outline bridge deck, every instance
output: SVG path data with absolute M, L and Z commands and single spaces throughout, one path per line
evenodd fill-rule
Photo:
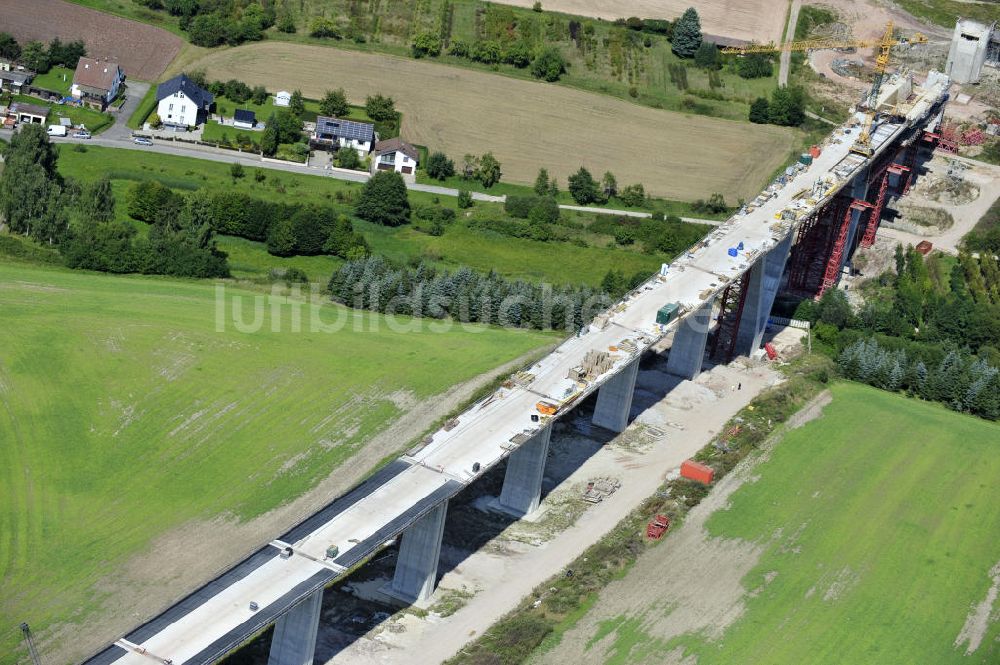
M 849 152 L 854 137 L 836 130 L 842 141 L 829 143 L 812 165 L 754 211 L 736 215 L 712 231 L 698 246 L 669 265 L 666 275 L 652 278 L 611 310 L 606 325 L 591 324 L 583 334 L 570 338 L 528 371 L 535 376 L 529 384 L 504 388 L 462 414 L 456 427 L 436 432 L 429 443 L 309 520 L 288 534 L 296 553 L 287 560 L 261 550 L 252 566 L 245 560 L 243 573 L 213 588 L 209 585 L 125 638 L 146 648 L 152 656 L 171 659 L 174 665 L 212 662 L 261 629 L 316 588 L 335 579 L 341 571 L 321 563 L 328 545 L 338 545 L 340 554 L 334 563 L 345 568 L 361 561 L 440 502 L 447 499 L 510 453 L 514 436 L 536 430 L 545 423 L 531 422 L 535 403 L 544 395 L 555 402 L 570 404 L 597 389 L 645 349 L 663 337 L 669 330 L 654 323 L 657 310 L 667 303 L 681 302 L 684 314 L 671 327 L 751 267 L 763 255 L 794 230 L 809 212 L 822 206 L 864 167 L 866 160 Z M 890 145 L 908 127 L 922 122 L 945 93 L 940 83 L 915 102 L 906 123 L 879 125 L 872 140 L 877 152 Z M 624 340 L 633 342 L 633 353 L 617 352 L 614 367 L 589 385 L 567 379 L 570 369 L 579 366 L 588 350 L 607 351 L 611 345 L 621 348 Z M 110 647 L 88 663 L 97 664 L 148 665 L 149 657 L 118 647 Z M 801 193 L 823 177 L 829 178 L 822 195 L 807 205 Z M 799 218 L 780 221 L 775 217 L 791 207 L 799 208 Z M 742 242 L 744 249 L 733 258 L 727 251 Z M 260 606 L 257 612 L 249 611 L 251 600 Z M 475 462 L 480 464 L 479 475 L 471 471 Z

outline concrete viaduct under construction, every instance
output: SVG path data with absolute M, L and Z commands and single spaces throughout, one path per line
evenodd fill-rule
M 323 590 L 396 538 L 401 538 L 394 576 L 383 591 L 407 603 L 425 599 L 433 593 L 449 499 L 506 458 L 506 477 L 497 503 L 506 511 L 520 517 L 538 508 L 552 424 L 593 392 L 597 394 L 593 423 L 619 433 L 628 425 L 640 356 L 672 334 L 667 369 L 690 380 L 700 373 L 707 351 L 722 360 L 760 350 L 773 303 L 780 288 L 817 295 L 834 286 L 855 247 L 872 245 L 887 198 L 905 193 L 912 177 L 918 149 L 934 142 L 947 99 L 948 77 L 931 71 L 922 87 L 898 78 L 882 93 L 891 110 L 880 118 L 870 134 L 870 152 L 851 150 L 864 118 L 860 113 L 834 132 L 807 163 L 793 168 L 744 208 L 542 360 L 519 373 L 406 454 L 215 579 L 84 662 L 88 665 L 148 665 L 151 659 L 174 665 L 203 665 L 218 661 L 274 623 L 269 665 L 310 665 L 313 661 Z

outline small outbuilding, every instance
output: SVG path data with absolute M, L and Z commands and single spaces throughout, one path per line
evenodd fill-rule
M 237 109 L 234 114 L 234 127 L 248 129 L 253 129 L 257 123 L 254 111 L 246 109 Z
M 33 73 L 27 71 L 9 70 L 0 70 L 0 89 L 8 89 L 12 94 L 17 95 L 22 93 L 22 89 L 32 82 L 33 77 Z
M 291 106 L 290 105 L 292 93 L 285 91 L 280 91 L 275 94 L 274 101 L 274 106 L 285 107 Z
M 15 102 L 9 106 L 8 115 L 14 118 L 15 122 L 22 123 L 44 124 L 48 117 L 50 111 L 49 107 L 21 102 Z

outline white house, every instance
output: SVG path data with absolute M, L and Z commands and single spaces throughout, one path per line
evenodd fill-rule
M 102 109 L 117 97 L 125 79 L 125 73 L 117 63 L 81 57 L 75 71 L 70 91 L 71 96 L 82 101 L 98 104 Z
M 392 170 L 403 175 L 409 179 L 413 179 L 418 163 L 418 150 L 398 137 L 375 143 L 371 168 L 373 173 L 378 170 Z
M 323 116 L 318 116 L 316 122 L 316 128 L 310 136 L 310 146 L 316 149 L 331 151 L 335 151 L 345 147 L 350 147 L 356 150 L 363 160 L 370 153 L 377 138 L 373 124 Z
M 286 107 L 290 106 L 291 99 L 292 93 L 285 91 L 280 91 L 275 94 L 274 103 L 275 106 Z
M 195 126 L 203 123 L 214 101 L 214 96 L 196 84 L 183 74 L 158 85 L 156 93 L 157 107 L 157 113 L 164 124 L 171 126 Z

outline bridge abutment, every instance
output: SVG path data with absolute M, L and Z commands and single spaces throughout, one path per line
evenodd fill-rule
M 637 356 L 616 376 L 601 386 L 592 420 L 593 424 L 600 426 L 615 432 L 623 432 L 627 426 L 639 367 L 640 355 Z
M 502 490 L 497 505 L 504 511 L 516 517 L 521 517 L 530 513 L 537 509 L 540 503 L 542 483 L 552 430 L 551 426 L 547 426 L 537 433 L 509 456 Z
M 393 580 L 382 591 L 390 596 L 409 603 L 425 600 L 431 596 L 435 587 L 448 502 L 444 501 L 408 528 L 402 535 Z
M 668 357 L 667 371 L 671 374 L 692 380 L 698 376 L 702 369 L 714 302 L 714 298 L 707 301 L 681 323 L 674 336 Z
M 281 616 L 276 622 L 269 652 L 268 665 L 309 665 L 313 663 L 323 596 L 323 589 L 318 589 L 309 596 L 304 601 Z
M 780 285 L 793 240 L 793 233 L 786 236 L 787 237 L 757 261 L 752 267 L 741 319 L 739 323 L 736 344 L 736 353 L 743 355 L 752 355 L 761 346 L 769 317 Z

